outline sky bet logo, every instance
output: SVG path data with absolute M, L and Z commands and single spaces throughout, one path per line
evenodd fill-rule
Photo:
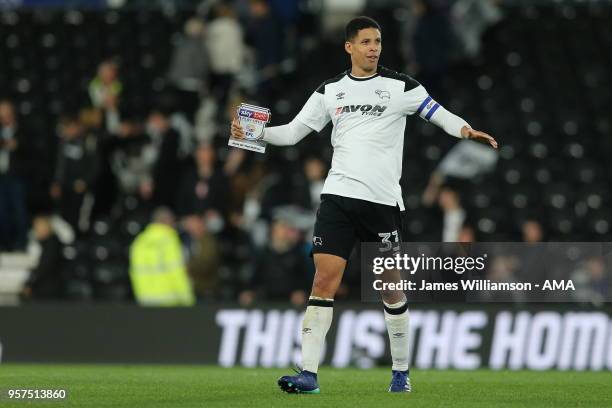
M 335 112 L 335 116 L 344 114 L 349 113 L 361 112 L 362 116 L 381 116 L 383 112 L 387 109 L 387 106 L 373 105 L 375 106 L 369 105 L 346 105 L 348 106 L 337 107 Z
M 240 109 L 239 114 L 239 116 L 246 117 L 258 120 L 266 121 L 268 120 L 268 116 L 266 113 L 253 111 L 245 109 Z

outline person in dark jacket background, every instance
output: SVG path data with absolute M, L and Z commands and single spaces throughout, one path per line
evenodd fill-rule
M 65 220 L 76 230 L 81 230 L 85 228 L 82 210 L 85 196 L 90 190 L 93 181 L 96 175 L 97 161 L 96 145 L 97 141 L 95 136 L 86 134 L 84 128 L 76 115 L 65 115 L 60 121 L 60 134 L 61 140 L 59 145 L 55 170 L 54 182 L 51 187 L 51 197 L 57 201 L 61 217 Z
M 154 109 L 149 116 L 147 126 L 147 132 L 151 138 L 157 150 L 157 156 L 152 171 L 151 186 L 153 202 L 156 207 L 163 206 L 176 210 L 175 199 L 178 190 L 181 167 L 181 162 L 179 156 L 179 151 L 180 137 L 178 132 L 172 128 L 169 118 L 169 112 L 162 109 Z
M 27 214 L 25 196 L 25 187 L 22 178 L 25 171 L 25 162 L 27 151 L 22 131 L 19 127 L 13 104 L 8 100 L 0 100 L 0 249 L 13 250 L 24 250 L 27 242 Z
M 194 120 L 195 114 L 200 104 L 200 96 L 205 87 L 209 64 L 207 51 L 204 40 L 204 22 L 198 17 L 192 17 L 184 24 L 184 33 L 175 44 L 168 74 L 168 78 L 175 90 L 180 105 L 181 111 L 185 113 L 190 121 Z
M 306 290 L 312 277 L 305 261 L 307 255 L 301 240 L 300 231 L 292 225 L 289 220 L 278 218 L 271 225 L 270 240 L 268 245 L 257 259 L 247 290 L 239 294 L 239 302 L 243 305 L 250 305 L 255 299 L 271 301 L 289 301 L 295 306 L 302 306 L 306 301 Z
M 284 34 L 282 30 L 282 26 L 278 19 L 274 18 L 271 7 L 268 0 L 251 0 L 249 4 L 250 6 L 250 15 L 247 38 L 255 50 L 255 55 L 256 65 L 258 72 L 258 97 L 263 105 L 271 104 L 279 82 L 274 80 L 278 77 L 283 56 L 283 42 Z
M 227 207 L 229 192 L 229 181 L 221 168 L 216 167 L 215 158 L 215 152 L 213 146 L 209 144 L 200 144 L 194 153 L 193 160 L 187 163 L 181 177 L 180 188 L 178 196 L 178 211 L 180 215 L 198 214 L 203 215 L 210 211 L 215 211 L 217 216 L 223 216 L 224 211 Z
M 418 0 L 413 3 L 413 10 L 417 17 L 417 21 L 412 40 L 417 72 L 417 78 L 428 90 L 432 94 L 439 94 L 440 82 L 448 70 L 453 42 L 452 26 L 450 20 L 448 5 L 446 1 L 430 0 Z
M 37 215 L 33 221 L 33 228 L 35 240 L 41 247 L 41 252 L 38 264 L 32 271 L 24 287 L 22 294 L 25 299 L 58 299 L 63 297 L 64 293 L 64 282 L 61 274 L 62 268 L 62 245 L 58 238 L 54 232 L 49 217 L 45 215 Z

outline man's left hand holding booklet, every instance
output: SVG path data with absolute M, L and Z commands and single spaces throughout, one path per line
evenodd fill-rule
M 264 153 L 266 148 L 266 142 L 262 141 L 265 128 L 271 117 L 271 113 L 269 109 L 242 103 L 237 110 L 237 117 L 232 125 L 233 128 L 237 124 L 241 128 L 243 138 L 233 137 L 237 133 L 233 131 L 227 144 L 231 146 L 262 153 Z

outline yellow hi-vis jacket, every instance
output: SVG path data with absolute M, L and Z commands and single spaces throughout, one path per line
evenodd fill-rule
M 130 276 L 135 297 L 138 303 L 143 306 L 192 306 L 195 302 L 193 289 L 185 268 L 179 236 L 172 227 L 162 224 L 153 223 L 137 236 L 130 248 Z

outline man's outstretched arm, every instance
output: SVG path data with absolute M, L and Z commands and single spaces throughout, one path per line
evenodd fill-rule
M 498 147 L 497 141 L 490 135 L 484 132 L 472 129 L 468 123 L 458 116 L 450 112 L 440 105 L 437 108 L 430 118 L 430 122 L 443 129 L 447 133 L 453 136 L 465 139 L 469 139 L 482 142 L 488 144 L 494 148 Z
M 432 123 L 441 128 L 448 134 L 458 138 L 469 139 L 485 143 L 494 148 L 498 147 L 496 140 L 491 136 L 484 132 L 472 129 L 470 125 L 463 119 L 447 110 L 432 98 L 424 87 L 409 77 L 409 80 L 415 87 L 404 93 L 403 96 L 407 114 L 417 114 L 423 119 Z
M 284 146 L 290 146 L 296 144 L 314 130 L 301 122 L 297 119 L 293 119 L 289 124 L 266 128 L 264 132 L 263 140 L 273 145 Z M 231 136 L 238 139 L 244 139 L 244 133 L 236 118 L 231 123 Z
M 296 117 L 290 123 L 280 126 L 270 127 L 264 130 L 263 140 L 271 144 L 281 146 L 290 146 L 296 144 L 313 131 L 320 132 L 331 119 L 325 107 L 324 98 L 324 85 L 322 85 L 312 94 Z M 239 124 L 237 119 L 233 119 L 231 127 L 231 133 L 233 137 L 241 139 L 244 138 L 244 134 Z

